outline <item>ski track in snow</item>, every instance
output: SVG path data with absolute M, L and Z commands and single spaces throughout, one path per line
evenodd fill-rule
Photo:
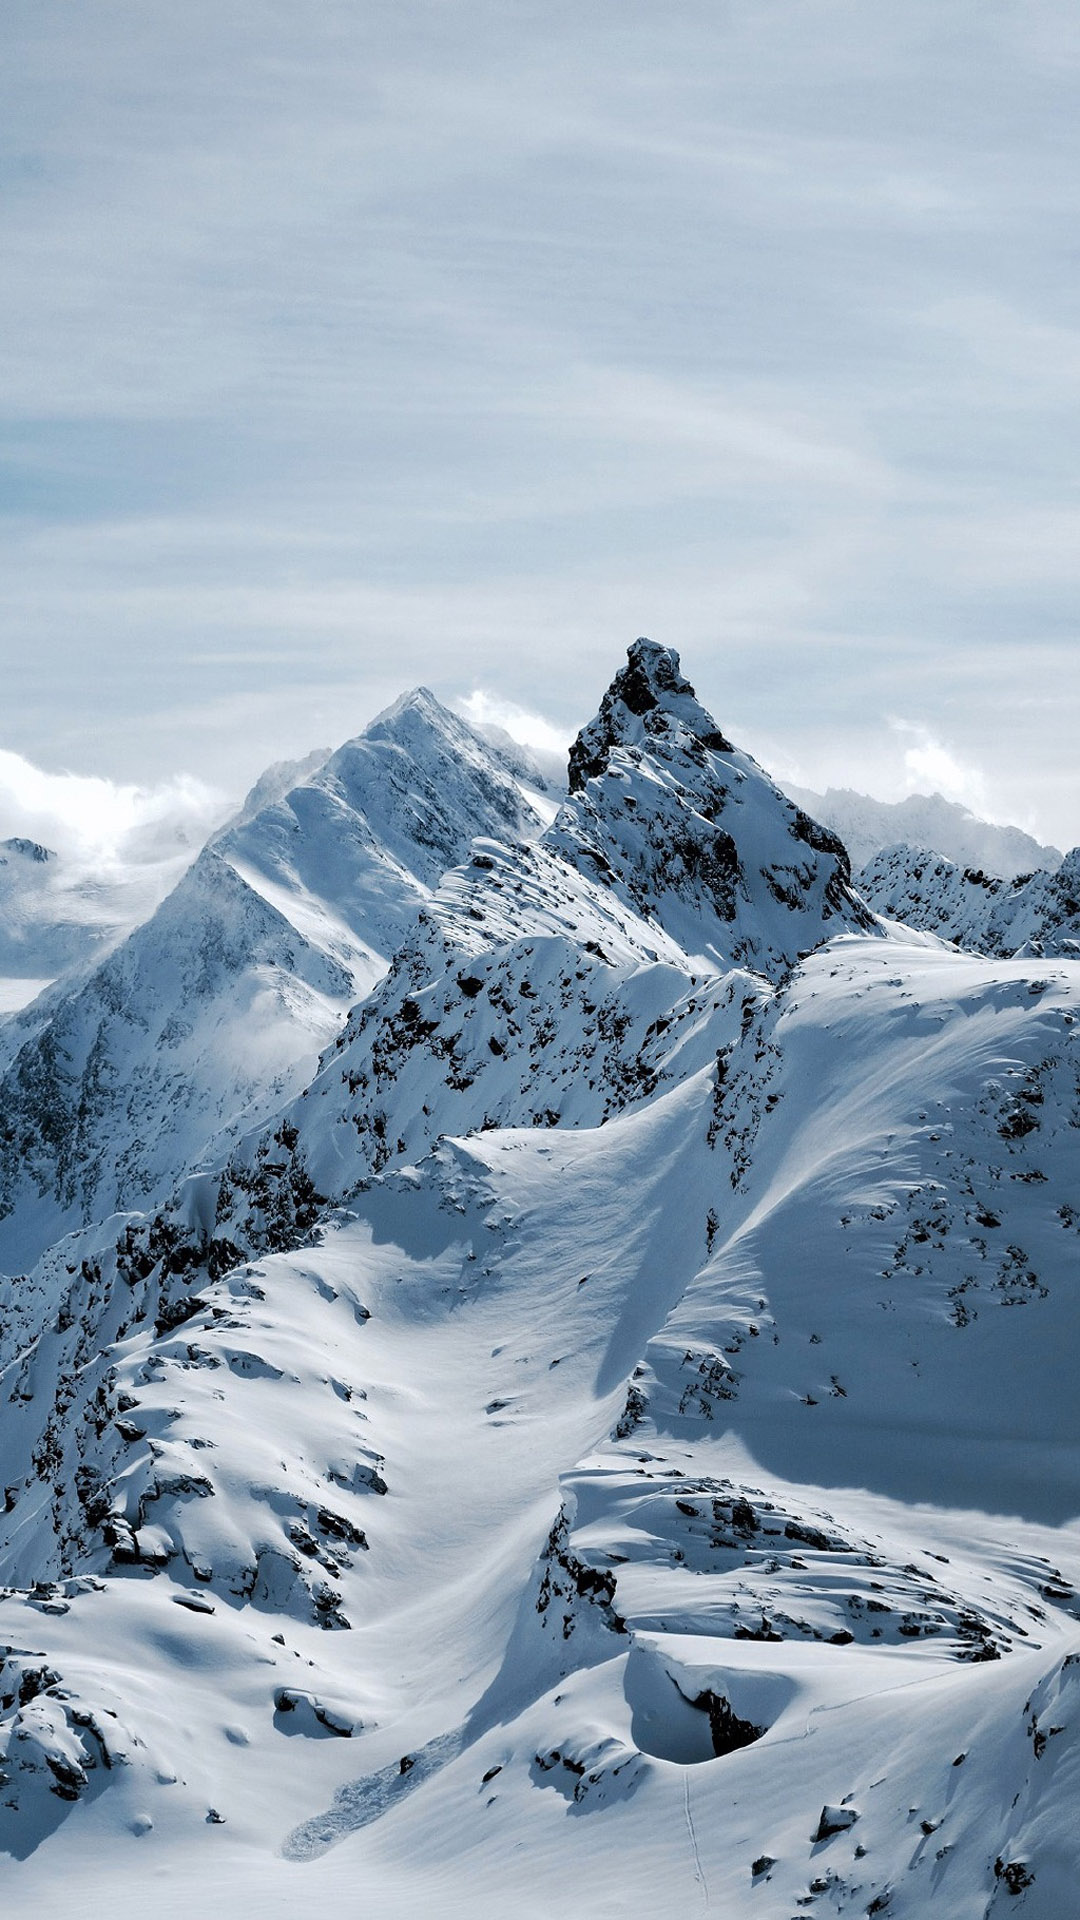
M 708 1886 L 702 1865 L 690 1803 L 690 1781 L 689 1774 L 684 1774 L 683 1784 L 684 1790 L 684 1809 L 687 1830 L 693 1854 L 695 1877 L 700 1885 L 704 1909 L 708 1910 L 710 1903 Z

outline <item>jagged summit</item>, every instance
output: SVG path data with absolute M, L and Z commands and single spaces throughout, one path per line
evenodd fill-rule
M 569 752 L 569 786 L 573 794 L 605 769 L 612 749 L 642 747 L 652 751 L 665 744 L 689 747 L 693 744 L 728 753 L 732 747 L 697 697 L 692 684 L 682 675 L 678 651 L 642 637 L 629 647 L 627 666 L 619 671 L 604 696 L 598 714 L 578 735 Z
M 639 638 L 604 696 L 597 715 L 580 733 L 570 753 L 570 799 L 545 839 L 567 860 L 611 889 L 636 913 L 661 925 L 687 952 L 714 966 L 746 966 L 773 978 L 833 933 L 870 928 L 872 916 L 850 888 L 850 864 L 841 840 L 798 808 L 751 758 L 731 745 L 682 673 L 676 651 Z
M 753 760 L 728 744 L 682 674 L 674 651 L 640 639 L 577 744 L 579 770 L 596 765 L 533 845 L 499 831 L 474 841 L 470 862 L 448 872 L 395 955 L 389 975 L 354 1011 L 322 1061 L 319 1074 L 285 1116 L 294 1164 L 323 1197 L 349 1201 L 359 1185 L 394 1160 L 421 1156 L 439 1134 L 505 1125 L 590 1127 L 653 1093 L 668 1073 L 667 1048 L 674 1047 L 684 1071 L 709 1007 L 754 1002 L 810 952 L 839 934 L 882 931 L 872 913 L 848 885 L 849 865 L 841 842 L 794 806 Z M 223 1184 L 243 1196 L 228 1231 L 235 1244 L 252 1238 L 249 1195 L 266 1196 L 257 1161 L 281 1162 L 280 1132 L 274 1128 L 242 1142 Z

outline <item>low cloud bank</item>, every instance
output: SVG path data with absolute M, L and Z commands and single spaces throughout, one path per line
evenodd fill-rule
M 44 770 L 14 751 L 0 749 L 0 839 L 19 836 L 42 843 L 79 869 L 110 874 L 125 866 L 154 864 L 197 849 L 229 810 L 226 795 L 189 775 L 181 774 L 153 787 L 117 783 L 103 777 Z

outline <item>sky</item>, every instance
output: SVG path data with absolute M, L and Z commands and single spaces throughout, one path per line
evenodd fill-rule
M 7 0 L 0 40 L 0 832 L 17 830 L 44 774 L 55 806 L 156 820 L 173 802 L 192 823 L 245 789 L 267 762 L 340 743 L 405 687 L 418 683 L 543 743 L 572 737 L 638 633 L 670 644 L 725 730 L 783 780 L 897 796 L 931 787 L 1066 847 L 1080 839 L 1077 772 L 1080 549 L 1080 13 L 1071 0 L 671 0 L 545 0 L 184 0 Z

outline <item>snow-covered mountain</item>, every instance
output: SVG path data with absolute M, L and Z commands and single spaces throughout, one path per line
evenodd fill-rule
M 1080 848 L 1073 849 L 1055 870 L 1018 875 L 1010 881 L 980 869 L 962 868 L 931 850 L 898 845 L 879 852 L 855 878 L 860 892 L 876 912 L 934 933 L 971 951 L 1006 956 L 1022 953 L 1080 958 Z
M 89 1221 L 9 1287 L 0 1358 L 0 1776 L 0 1843 L 15 1904 L 44 1914 L 89 1898 L 122 1912 L 149 1887 L 163 1915 L 242 1908 L 281 1917 L 308 1901 L 388 1920 L 426 1905 L 439 1916 L 796 1913 L 1072 1920 L 1080 1858 L 1080 1414 L 1076 1394 L 1080 971 L 1074 958 L 962 954 L 923 931 L 873 919 L 849 885 L 844 851 L 729 745 L 666 651 L 639 642 L 572 751 L 569 802 L 538 839 L 523 818 L 486 831 L 417 910 L 392 962 L 327 1049 L 309 1087 L 153 1212 Z M 427 820 L 419 782 L 438 714 L 409 712 L 382 741 Z M 262 884 L 313 892 L 327 870 L 287 862 L 288 822 L 257 836 Z M 401 800 L 366 825 L 405 854 Z M 352 884 L 350 866 L 317 896 L 327 920 Z
M 1009 877 L 1039 868 L 1054 871 L 1064 857 L 1057 848 L 1042 844 L 1016 826 L 1001 826 L 981 819 L 961 804 L 947 800 L 940 794 L 913 794 L 898 802 L 885 802 L 850 789 L 829 789 L 823 794 L 789 784 L 786 790 L 806 809 L 840 836 L 855 868 L 865 867 L 880 850 L 900 844 L 933 849 L 958 865 Z
M 22 1016 L 30 1031 L 0 1081 L 0 1268 L 23 1268 L 66 1229 L 166 1197 L 182 1170 L 270 1113 L 303 1084 L 352 1004 L 377 981 L 445 867 L 464 856 L 475 834 L 537 833 L 541 824 L 516 784 L 465 725 L 422 690 L 405 697 L 287 793 L 243 810 L 237 822 L 213 839 L 158 910 L 73 991 L 53 999 L 43 1028 L 38 1007 Z
M 876 923 L 851 889 L 844 848 L 791 803 L 752 760 L 729 745 L 682 676 L 672 650 L 639 640 L 570 754 L 570 796 L 550 827 L 532 846 L 477 842 L 469 865 L 450 873 L 400 948 L 385 982 L 353 1011 L 311 1085 L 270 1132 L 246 1144 L 232 1159 L 219 1193 L 216 1225 L 235 1245 L 262 1244 L 266 1206 L 278 1235 L 285 1197 L 295 1180 L 306 1211 L 311 1186 L 326 1199 L 348 1199 L 365 1178 L 397 1157 L 418 1155 L 441 1134 L 502 1125 L 597 1124 L 699 1064 L 717 1043 L 708 1020 L 750 1003 L 833 931 L 871 929 Z M 289 1174 L 266 1185 L 262 1167 L 285 1160 Z

